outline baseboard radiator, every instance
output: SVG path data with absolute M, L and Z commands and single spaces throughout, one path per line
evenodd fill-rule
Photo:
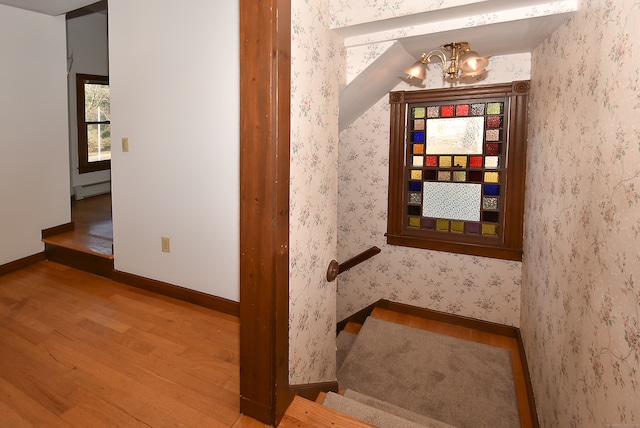
M 74 187 L 74 191 L 76 200 L 80 200 L 88 197 L 108 193 L 111 191 L 111 184 L 109 180 L 104 182 L 94 183 L 89 185 L 77 186 Z

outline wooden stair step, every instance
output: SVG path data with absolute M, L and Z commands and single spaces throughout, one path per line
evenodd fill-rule
M 316 402 L 312 401 L 296 396 L 286 412 L 277 428 L 298 428 L 302 427 L 315 428 L 375 428 L 374 426 L 331 409 Z
M 358 324 L 350 321 L 345 326 L 343 330 L 344 331 L 352 334 L 356 334 L 357 335 L 362 327 L 362 324 Z

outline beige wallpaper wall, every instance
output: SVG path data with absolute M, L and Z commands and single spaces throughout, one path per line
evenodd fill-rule
M 336 300 L 335 283 L 326 282 L 326 272 L 329 262 L 337 257 L 338 103 L 338 84 L 343 74 L 343 58 L 342 41 L 328 30 L 328 2 L 324 0 L 292 1 L 291 118 L 290 244 L 290 357 L 290 384 L 300 384 L 335 380 L 335 350 Z
M 640 427 L 640 335 L 640 166 L 640 1 L 581 0 L 580 9 L 573 18 L 533 52 L 526 214 L 525 250 L 522 291 L 522 329 L 542 427 Z
M 341 320 L 380 299 L 384 299 L 459 315 L 517 326 L 520 319 L 521 262 L 517 262 L 387 245 L 385 236 L 387 213 L 389 135 L 389 108 L 388 97 L 384 97 L 340 135 L 338 221 L 338 248 L 339 260 L 345 260 L 374 245 L 383 250 L 379 255 L 341 275 L 338 281 L 337 319 Z M 465 81 L 457 86 L 478 85 L 529 79 L 530 58 L 528 54 L 492 57 L 488 74 L 482 79 Z M 382 50 L 372 47 L 354 50 L 349 57 L 349 70 L 359 70 L 375 59 L 375 54 Z M 427 88 L 449 87 L 449 83 L 443 82 L 441 68 L 434 64 L 428 73 Z M 399 80 L 395 90 L 413 90 L 418 89 Z

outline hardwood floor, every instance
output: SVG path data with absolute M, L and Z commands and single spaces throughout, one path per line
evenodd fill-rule
M 0 427 L 138 427 L 142 426 L 231 427 L 262 427 L 266 426 L 239 414 L 239 318 L 120 284 L 105 278 L 46 261 L 0 277 Z

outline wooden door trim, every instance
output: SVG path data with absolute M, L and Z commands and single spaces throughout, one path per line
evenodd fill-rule
M 290 8 L 290 0 L 240 0 L 240 58 L 241 64 L 240 87 L 240 362 L 240 409 L 242 413 L 267 424 L 277 425 L 292 399 L 288 383 L 288 361 L 289 193 L 290 65 Z

